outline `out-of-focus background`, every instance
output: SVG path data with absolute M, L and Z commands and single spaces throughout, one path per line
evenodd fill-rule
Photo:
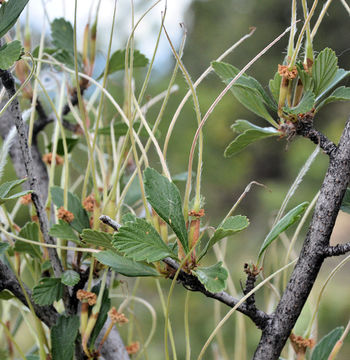
M 253 186 L 238 208 L 236 214 L 248 215 L 251 224 L 248 230 L 228 240 L 226 262 L 236 288 L 240 294 L 240 281 L 244 282 L 243 263 L 256 260 L 259 248 L 289 188 L 305 161 L 314 149 L 314 145 L 305 139 L 298 138 L 288 143 L 284 140 L 268 139 L 250 146 L 236 157 L 229 159 L 223 157 L 224 149 L 234 136 L 229 126 L 237 119 L 246 119 L 260 125 L 266 124 L 241 106 L 229 92 L 216 108 L 204 128 L 204 153 L 202 191 L 205 198 L 206 221 L 215 226 L 221 221 L 247 185 L 253 180 L 264 184 L 270 191 L 262 187 Z M 179 22 L 185 25 L 187 37 L 183 61 L 193 80 L 197 79 L 213 60 L 249 31 L 252 26 L 257 28 L 254 34 L 224 60 L 241 68 L 290 24 L 290 2 L 277 0 L 169 0 L 165 25 L 176 47 L 180 44 L 183 34 Z M 350 69 L 350 45 L 349 40 L 350 18 L 340 1 L 334 0 L 330 6 L 314 41 L 314 48 L 316 52 L 330 46 L 339 57 L 339 67 Z M 349 266 L 345 266 L 329 284 L 322 300 L 318 317 L 318 337 L 322 336 L 337 326 L 345 326 L 350 317 L 350 285 L 348 279 Z M 189 150 L 196 127 L 196 120 L 191 100 L 183 110 L 175 127 L 168 153 L 168 162 L 171 173 L 175 174 L 186 171 Z M 200 294 L 191 294 L 190 313 L 190 328 L 192 352 L 194 359 L 218 321 L 214 317 L 214 302 Z M 31 0 L 29 6 L 33 35 L 39 37 L 45 16 L 52 21 L 56 17 L 64 16 L 72 22 L 74 7 L 74 1 L 49 1 Z M 350 103 L 333 103 L 326 106 L 315 119 L 315 126 L 337 143 L 350 110 Z M 304 201 L 310 201 L 318 191 L 327 167 L 327 157 L 320 153 L 290 202 L 288 209 Z M 154 96 L 166 88 L 175 63 L 166 38 L 162 36 L 161 43 L 147 96 Z M 248 73 L 260 81 L 265 87 L 283 60 L 288 39 L 288 34 L 249 69 Z M 148 359 L 163 360 L 163 318 L 159 297 L 153 280 L 142 281 L 138 295 L 150 302 L 158 311 L 157 331 L 148 352 Z M 235 341 L 237 316 L 233 315 L 223 328 L 222 334 L 228 359 L 250 359 L 259 338 L 260 333 L 250 321 L 246 320 L 247 354 L 242 353 L 240 358 L 235 351 Z M 151 57 L 164 5 L 162 1 L 144 19 L 135 34 L 136 48 Z M 170 319 L 174 330 L 178 359 L 185 359 L 183 312 L 186 290 L 178 286 L 171 303 Z M 97 42 L 99 54 L 100 70 L 104 67 L 106 44 L 110 27 L 114 1 L 102 0 Z M 123 48 L 130 33 L 130 2 L 119 1 L 117 7 L 117 18 L 113 49 Z M 341 259 L 326 260 L 309 302 L 295 330 L 298 335 L 303 335 L 315 304 L 318 293 L 327 275 Z M 223 89 L 223 85 L 215 74 L 211 74 L 198 88 L 198 96 L 203 115 Z M 172 96 L 160 130 L 163 136 L 176 109 L 188 88 L 180 72 L 176 81 L 180 90 Z M 340 213 L 332 239 L 334 243 L 348 241 L 350 232 L 350 215 Z M 138 339 L 141 333 L 146 337 L 149 330 L 150 320 L 145 308 L 135 305 L 136 325 L 134 338 Z M 78 5 L 80 40 L 90 11 L 91 1 L 79 0 Z M 122 77 L 119 75 L 110 80 L 109 89 L 117 98 L 122 96 Z M 150 6 L 152 1 L 134 1 L 136 19 Z M 271 289 L 267 288 L 258 292 L 258 304 L 264 307 Z M 347 339 L 345 345 L 338 359 L 349 359 L 350 344 Z M 215 355 L 217 340 L 204 359 L 226 359 Z M 278 258 L 280 250 L 285 255 L 283 246 L 277 246 L 268 256 Z M 124 290 L 132 291 L 134 281 L 125 278 Z M 158 107 L 149 111 L 148 120 L 152 123 L 157 115 Z M 136 70 L 136 89 L 144 74 L 143 70 Z M 296 250 L 300 249 L 305 231 L 297 241 Z M 316 19 L 325 1 L 320 1 L 315 16 Z M 162 283 L 167 290 L 171 282 L 164 279 Z M 229 310 L 220 305 L 222 316 Z M 302 12 L 299 8 L 298 19 L 302 19 Z M 153 167 L 159 166 L 156 159 Z M 273 310 L 265 307 L 266 312 Z

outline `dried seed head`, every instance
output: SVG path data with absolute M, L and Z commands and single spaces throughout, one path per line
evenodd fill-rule
M 188 215 L 194 217 L 201 217 L 205 216 L 205 210 L 203 209 L 201 209 L 198 211 L 193 210 L 189 211 Z
M 297 354 L 305 354 L 308 347 L 309 348 L 312 349 L 315 344 L 315 340 L 313 339 L 306 339 L 301 336 L 298 336 L 292 333 L 290 336 L 290 340 L 294 350 Z
M 117 323 L 121 325 L 129 322 L 128 318 L 122 313 L 119 313 L 116 309 L 115 307 L 112 307 L 110 311 L 108 313 L 109 318 L 110 318 L 113 324 Z
M 290 80 L 296 78 L 296 77 L 298 73 L 295 65 L 291 70 L 290 70 L 288 65 L 280 65 L 279 63 L 278 68 L 278 72 L 282 77 Z
M 92 212 L 94 209 L 98 204 L 93 194 L 88 195 L 83 201 L 83 206 L 87 211 Z
M 96 302 L 97 297 L 95 293 L 87 291 L 81 289 L 77 291 L 76 296 L 78 300 L 84 303 L 86 303 L 86 302 L 91 306 L 95 304 Z
M 20 203 L 24 205 L 27 205 L 31 203 L 32 202 L 31 193 L 30 193 L 28 194 L 27 194 L 21 197 Z
M 43 162 L 47 164 L 47 165 L 51 165 L 52 163 L 52 153 L 46 153 L 48 154 L 44 154 L 42 158 Z M 60 156 L 56 154 L 55 161 L 57 166 L 58 165 L 62 165 L 64 163 L 64 159 Z
M 69 211 L 65 209 L 62 206 L 58 209 L 57 214 L 58 219 L 61 219 L 69 223 L 71 223 L 74 219 L 74 214 Z
M 140 345 L 137 341 L 130 344 L 131 345 L 126 346 L 126 350 L 130 356 L 131 355 L 136 354 L 139 350 L 140 349 Z

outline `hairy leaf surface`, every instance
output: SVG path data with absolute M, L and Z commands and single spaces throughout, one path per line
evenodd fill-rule
M 177 236 L 186 252 L 188 251 L 188 237 L 184 218 L 182 208 L 180 193 L 176 185 L 160 174 L 155 170 L 151 168 L 147 168 L 144 172 L 144 180 L 147 199 L 153 208 L 157 213 L 172 229 Z
M 222 267 L 222 262 L 218 262 L 218 263 L 209 267 L 199 267 L 191 272 L 195 275 L 208 291 L 215 293 L 223 291 L 226 287 L 226 282 L 228 277 L 228 273 L 226 269 Z
M 126 257 L 121 256 L 113 251 L 103 251 L 93 255 L 97 260 L 103 264 L 109 266 L 116 272 L 129 277 L 136 277 L 141 276 L 139 277 L 152 276 L 160 276 L 156 269 L 152 266 L 143 263 L 137 262 Z
M 156 230 L 144 219 L 137 218 L 135 222 L 128 222 L 119 229 L 119 232 L 114 234 L 113 245 L 117 250 L 136 261 L 142 261 L 153 262 L 161 260 L 168 256 L 175 257 L 175 256 L 166 245 Z
M 258 259 L 259 259 L 270 244 L 282 233 L 286 230 L 292 225 L 299 220 L 301 216 L 304 212 L 309 204 L 308 202 L 303 202 L 288 212 L 283 218 L 279 220 L 277 224 L 274 226 L 266 237 L 263 243 L 259 252 Z

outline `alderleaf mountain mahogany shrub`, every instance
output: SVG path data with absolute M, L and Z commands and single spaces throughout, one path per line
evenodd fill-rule
M 147 339 L 134 330 L 133 305 L 136 300 L 150 309 L 155 324 L 154 310 L 146 300 L 135 296 L 136 285 L 131 295 L 126 294 L 118 309 L 111 304 L 118 287 L 123 286 L 117 276 L 154 278 L 163 307 L 164 319 L 164 359 L 177 358 L 175 342 L 179 332 L 172 326 L 169 313 L 174 286 L 180 282 L 188 292 L 184 310 L 186 358 L 207 359 L 208 347 L 230 315 L 237 310 L 251 319 L 262 334 L 253 359 L 279 359 L 281 352 L 287 358 L 335 359 L 349 330 L 338 327 L 316 343 L 312 330 L 318 306 L 303 335 L 295 334 L 293 328 L 307 299 L 324 259 L 349 252 L 350 243 L 330 247 L 329 239 L 348 184 L 350 172 L 350 123 L 346 123 L 340 142 L 337 146 L 313 126 L 320 110 L 330 102 L 350 100 L 350 89 L 343 84 L 350 71 L 338 67 L 336 53 L 328 47 L 315 54 L 312 42 L 325 12 L 321 12 L 314 28 L 309 25 L 317 4 L 315 0 L 309 11 L 305 0 L 301 1 L 304 19 L 296 41 L 296 1 L 292 1 L 291 26 L 270 44 L 242 70 L 222 61 L 229 51 L 220 56 L 194 84 L 181 59 L 184 43 L 176 50 L 164 26 L 165 10 L 157 38 L 165 33 L 177 62 L 167 90 L 152 99 L 145 99 L 158 42 L 152 58 L 148 59 L 134 47 L 134 37 L 139 21 L 135 22 L 125 48 L 111 53 L 113 26 L 110 33 L 105 70 L 97 76 L 92 76 L 96 60 L 99 2 L 92 23 L 88 22 L 83 32 L 82 52 L 78 52 L 76 19 L 73 24 L 62 18 L 52 20 L 49 40 L 43 31 L 39 47 L 32 48 L 30 34 L 27 27 L 23 41 L 11 39 L 9 33 L 29 0 L 9 0 L 0 6 L 0 35 L 3 39 L 0 50 L 0 76 L 2 87 L 0 130 L 3 138 L 0 161 L 1 175 L 9 154 L 18 178 L 0 184 L 1 219 L 0 266 L 1 332 L 1 359 L 106 359 L 153 358 L 147 351 L 154 332 L 154 325 Z M 247 108 L 270 124 L 263 128 L 244 120 L 236 120 L 232 127 L 237 135 L 224 152 L 227 157 L 235 155 L 253 142 L 269 137 L 290 140 L 301 135 L 317 145 L 284 201 L 271 229 L 257 249 L 256 261 L 244 264 L 246 279 L 241 295 L 234 297 L 225 291 L 228 286 L 231 293 L 236 279 L 230 277 L 223 255 L 220 261 L 212 262 L 208 256 L 213 250 L 221 252 L 224 239 L 239 234 L 249 226 L 248 216 L 234 214 L 237 206 L 252 184 L 217 226 L 206 223 L 201 179 L 203 144 L 203 126 L 216 105 L 228 90 Z M 170 171 L 166 155 L 173 128 L 184 104 L 191 96 L 199 125 L 191 147 L 185 181 L 185 192 L 181 194 Z M 208 337 L 199 354 L 191 354 L 188 293 L 195 290 L 232 308 Z M 329 157 L 329 167 L 320 191 L 311 202 L 304 202 L 287 211 L 288 202 L 320 149 Z M 289 31 L 287 55 L 270 81 L 268 90 L 247 73 L 250 66 Z M 196 88 L 212 69 L 227 86 L 205 114 L 201 115 Z M 164 138 L 158 131 L 179 70 L 184 76 L 190 90 L 180 104 Z M 262 270 L 270 249 L 287 230 L 298 223 L 284 259 L 271 274 Z M 279 294 L 272 312 L 266 312 L 255 303 L 255 293 L 266 284 Z M 124 101 L 112 97 L 107 87 L 108 77 L 118 71 L 124 71 Z M 290 256 L 295 240 L 311 211 L 315 211 L 299 257 Z M 55 94 L 48 94 L 40 79 L 40 72 L 46 67 L 60 76 Z M 18 331 L 24 321 L 34 335 L 32 347 L 23 346 Z M 16 224 L 16 213 L 21 206 L 29 206 L 31 219 L 21 228 Z M 136 67 L 147 68 L 141 89 L 135 88 L 134 80 Z M 146 110 L 160 101 L 161 105 L 157 118 L 150 124 Z M 148 149 L 153 145 L 162 167 L 157 171 L 148 156 Z M 170 278 L 171 284 L 166 302 L 159 278 Z M 111 102 L 116 115 L 104 114 L 105 102 Z M 349 212 L 349 193 L 345 194 L 342 210 Z M 129 326 L 129 336 L 122 339 L 119 332 Z M 192 171 L 194 156 L 198 156 L 196 173 Z M 331 273 L 329 280 L 345 262 L 346 258 Z M 227 358 L 223 344 L 217 351 Z M 288 281 L 286 270 L 295 267 Z M 11 211 L 9 201 L 19 199 Z M 54 122 L 52 134 L 45 126 Z M 236 332 L 246 327 L 240 320 Z M 80 7 L 75 0 L 75 19 Z M 44 149 L 37 139 L 44 137 Z M 252 31 L 230 49 L 237 47 Z M 292 346 L 283 350 L 288 339 Z M 300 51 L 304 43 L 305 55 Z

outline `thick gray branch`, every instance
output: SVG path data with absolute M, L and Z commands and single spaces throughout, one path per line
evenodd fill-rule
M 22 289 L 19 284 L 16 277 L 12 271 L 5 264 L 0 261 L 0 291 L 7 289 L 26 306 L 28 307 L 28 304 L 23 293 Z M 32 301 L 33 308 L 38 318 L 43 322 L 50 328 L 56 323 L 58 316 L 57 312 L 53 306 L 40 306 L 36 304 Z M 24 284 L 24 287 L 30 299 L 31 297 L 31 292 Z
M 40 193 L 37 177 L 37 170 L 35 169 L 31 150 L 28 145 L 27 134 L 27 130 L 23 122 L 18 100 L 16 96 L 11 103 L 8 108 L 15 126 L 17 127 L 18 139 L 23 160 L 24 160 L 23 166 L 28 177 L 29 188 L 33 190 L 32 196 L 32 200 L 36 209 L 39 220 L 40 228 L 42 232 L 45 242 L 49 244 L 54 244 L 54 239 L 49 234 L 49 225 L 48 220 Z M 9 71 L 0 70 L 0 78 L 9 98 L 10 98 L 16 93 L 14 79 L 12 75 Z M 48 251 L 54 272 L 56 277 L 60 276 L 63 270 L 61 263 L 59 259 L 55 248 L 48 248 Z
M 329 241 L 340 207 L 345 192 L 350 178 L 350 123 L 348 120 L 344 130 L 337 149 L 331 151 L 330 162 L 320 193 L 301 253 L 286 288 L 276 309 L 263 331 L 261 339 L 254 356 L 254 360 L 277 360 L 298 318 L 307 299 L 324 260 L 326 256 L 325 252 L 329 247 Z

